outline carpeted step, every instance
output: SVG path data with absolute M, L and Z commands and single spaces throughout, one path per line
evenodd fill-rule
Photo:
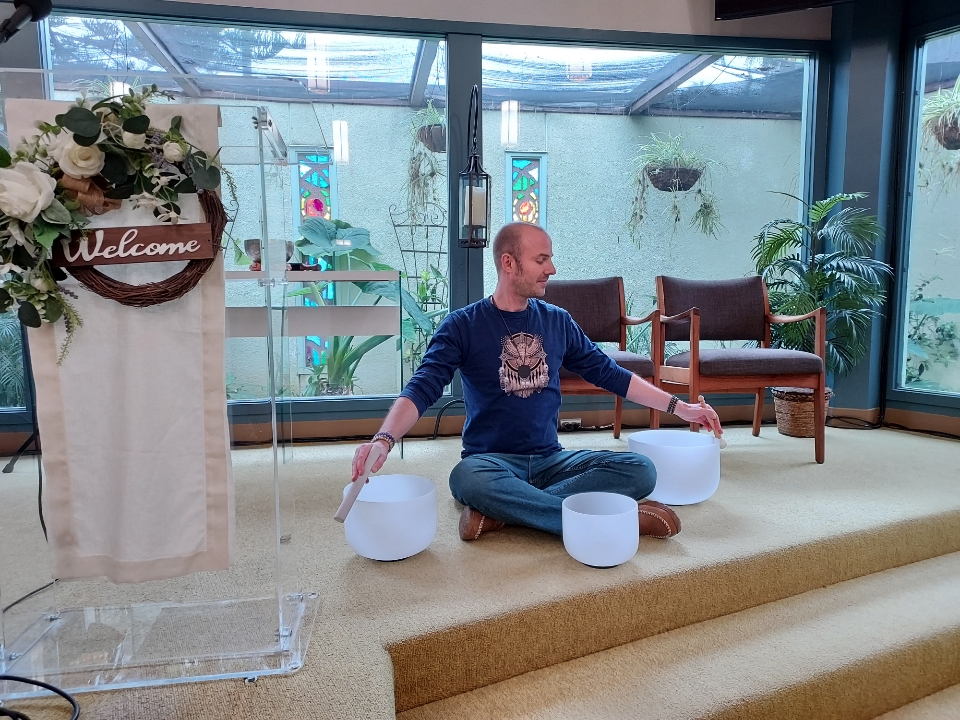
M 599 720 L 641 717 L 645 720 L 754 720 L 866 720 L 960 682 L 960 553 L 956 553 L 846 582 L 687 627 L 534 672 L 405 712 L 399 720 L 437 720 L 458 717 L 553 720 Z M 949 697 L 941 707 L 956 707 L 956 697 Z M 895 718 L 920 718 L 928 715 L 894 714 Z
M 960 719 L 960 684 L 949 687 L 945 690 L 923 698 L 897 709 L 879 716 L 876 720 L 955 720 Z
M 723 453 L 723 479 L 718 493 L 706 503 L 677 509 L 683 522 L 683 533 L 667 541 L 643 538 L 638 555 L 628 564 L 609 570 L 588 569 L 569 558 L 559 539 L 515 527 L 486 535 L 476 542 L 443 547 L 445 568 L 416 557 L 402 571 L 421 590 L 414 603 L 384 619 L 380 636 L 392 659 L 396 708 L 400 712 L 525 673 L 685 626 L 844 581 L 960 550 L 960 482 L 948 467 L 956 467 L 960 444 L 895 433 L 829 432 L 833 454 L 826 466 L 811 462 L 809 443 L 773 434 L 754 439 L 747 431 L 729 433 L 730 447 Z M 456 522 L 456 508 L 445 509 L 441 500 L 441 525 Z

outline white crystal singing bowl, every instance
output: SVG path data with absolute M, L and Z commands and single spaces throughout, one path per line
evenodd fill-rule
M 436 487 L 429 479 L 410 475 L 384 475 L 370 477 L 344 522 L 346 539 L 351 548 L 361 556 L 372 560 L 387 561 L 401 560 L 425 550 L 436 536 L 437 510 Z M 345 497 L 350 486 L 343 488 Z
M 657 472 L 655 491 L 648 498 L 670 505 L 683 505 L 699 503 L 711 497 L 718 488 L 720 480 L 720 449 L 718 440 L 711 434 L 701 434 L 683 430 L 669 430 L 657 429 L 632 433 L 628 439 L 629 451 L 648 457 L 654 464 Z
M 636 554 L 639 544 L 639 523 L 637 501 L 625 495 L 601 492 L 574 494 L 562 502 L 562 530 L 565 549 L 577 561 L 592 567 L 612 567 L 628 561 Z

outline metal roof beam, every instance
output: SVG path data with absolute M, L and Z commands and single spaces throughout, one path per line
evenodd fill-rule
M 701 54 L 696 56 L 683 55 L 671 61 L 659 72 L 649 79 L 638 88 L 640 97 L 628 106 L 627 115 L 634 115 L 642 112 L 701 71 L 723 57 L 722 55 Z
M 152 30 L 147 23 L 128 21 L 123 21 L 126 27 L 157 62 L 172 75 L 172 79 L 183 89 L 184 93 L 191 97 L 201 97 L 201 92 L 196 83 L 186 76 L 188 74 L 184 68 Z
M 426 105 L 425 98 L 426 89 L 430 74 L 439 49 L 439 40 L 420 40 L 411 80 L 410 105 L 414 107 L 422 107 Z

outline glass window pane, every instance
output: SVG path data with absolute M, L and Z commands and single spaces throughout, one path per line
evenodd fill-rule
M 541 224 L 553 238 L 558 280 L 623 276 L 631 314 L 643 315 L 654 306 L 655 278 L 658 274 L 700 279 L 736 278 L 756 271 L 751 256 L 754 237 L 764 224 L 779 218 L 797 219 L 800 204 L 786 194 L 802 197 L 806 191 L 804 103 L 808 58 L 800 57 L 713 54 L 490 42 L 483 45 L 484 165 L 493 178 L 493 201 L 507 210 L 494 215 L 494 234 L 503 222 L 517 220 Z M 484 265 L 486 293 L 493 292 L 497 279 L 492 261 Z M 536 205 L 525 194 L 536 191 Z M 539 170 L 538 184 L 530 173 Z
M 302 333 L 290 338 L 282 359 L 281 391 L 288 396 L 399 393 L 448 308 L 445 44 L 441 39 L 248 28 L 185 22 L 147 22 L 56 15 L 48 23 L 55 97 L 70 100 L 84 89 L 101 93 L 153 82 L 169 93 L 169 102 L 219 104 L 222 110 L 221 158 L 237 193 L 226 266 L 233 274 L 259 270 L 264 241 L 270 249 L 271 272 L 286 248 L 287 263 L 337 272 L 376 271 L 403 273 L 403 333 L 399 322 L 389 339 Z M 298 280 L 286 284 L 286 309 L 346 305 L 384 308 L 401 304 L 396 282 L 381 287 L 368 280 L 311 283 Z M 265 342 L 256 337 L 230 337 L 227 342 L 227 390 L 233 400 L 264 398 L 268 391 Z M 263 307 L 265 293 L 252 274 L 249 281 L 231 280 L 226 289 L 230 308 Z M 252 117 L 266 110 L 276 130 L 262 161 Z
M 960 106 L 960 89 L 957 85 L 960 74 L 960 33 L 953 33 L 927 41 L 921 60 L 922 103 L 917 118 L 917 140 L 913 178 L 912 213 L 908 230 L 909 253 L 904 314 L 899 385 L 907 389 L 944 394 L 960 395 L 960 246 L 955 229 L 956 197 L 958 192 L 957 173 L 960 166 L 960 129 L 956 123 Z

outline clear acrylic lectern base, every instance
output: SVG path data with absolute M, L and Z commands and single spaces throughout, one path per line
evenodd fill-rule
M 114 607 L 75 608 L 43 615 L 5 649 L 0 672 L 42 680 L 73 693 L 240 677 L 252 677 L 293 672 L 302 666 L 319 604 L 317 594 L 287 595 L 280 608 L 276 597 L 196 603 L 172 604 L 157 603 Z M 30 686 L 0 681 L 0 700 L 48 694 Z M 282 629 L 278 627 L 277 617 L 284 617 Z

